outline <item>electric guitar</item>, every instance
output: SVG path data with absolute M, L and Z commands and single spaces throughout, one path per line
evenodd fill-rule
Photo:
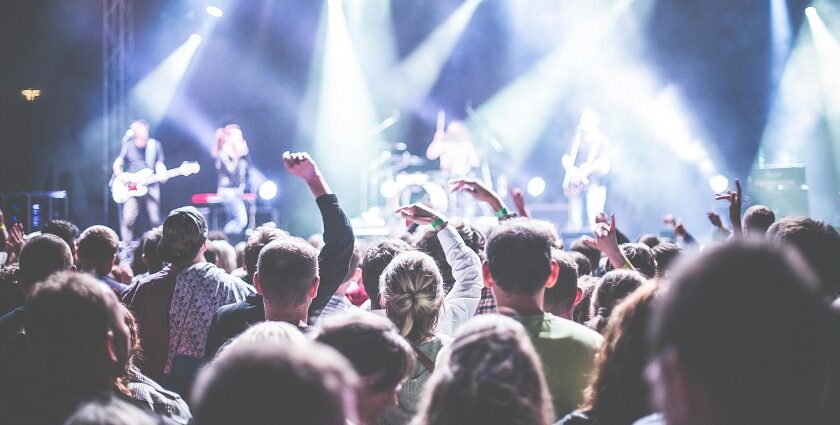
M 165 173 L 157 174 L 150 168 L 146 168 L 134 173 L 123 173 L 113 179 L 111 186 L 111 190 L 114 201 L 121 204 L 130 198 L 145 196 L 148 192 L 148 186 L 173 177 L 182 176 L 186 176 L 198 173 L 200 170 L 200 166 L 196 161 L 190 162 L 183 162 L 179 167 L 167 170 Z

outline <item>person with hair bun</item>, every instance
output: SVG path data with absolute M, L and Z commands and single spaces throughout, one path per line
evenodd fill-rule
M 591 307 L 591 319 L 587 324 L 588 327 L 601 333 L 603 333 L 613 310 L 618 304 L 646 282 L 645 278 L 639 273 L 635 271 L 623 269 L 609 271 L 599 280 L 595 288 L 593 295 Z
M 480 297 L 483 284 L 480 259 L 465 243 L 454 227 L 447 225 L 447 221 L 440 213 L 420 204 L 401 207 L 398 211 L 409 223 L 430 224 L 438 231 L 438 236 L 455 280 L 452 290 L 444 298 L 443 279 L 433 257 L 418 251 L 409 251 L 398 254 L 385 269 L 380 278 L 380 300 L 388 318 L 392 320 L 401 334 L 411 345 L 417 357 L 416 366 L 398 395 L 398 405 L 385 411 L 379 424 L 408 424 L 416 414 L 423 388 L 434 370 L 438 354 L 458 327 L 474 316 Z
M 417 425 L 477 424 L 490 425 L 548 425 L 554 416 L 550 393 L 542 369 L 542 364 L 525 328 L 513 319 L 499 315 L 481 315 L 471 321 L 457 332 L 451 345 L 449 345 L 427 387 Z

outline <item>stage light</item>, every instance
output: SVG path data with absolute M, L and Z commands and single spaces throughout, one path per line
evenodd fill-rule
M 380 187 L 380 194 L 385 198 L 391 198 L 397 195 L 399 189 L 397 183 L 392 180 L 386 180 Z
M 528 182 L 527 187 L 527 191 L 531 196 L 536 197 L 541 196 L 544 192 L 546 187 L 546 183 L 544 179 L 540 177 L 532 177 Z
M 210 15 L 214 17 L 219 18 L 223 16 L 223 11 L 219 8 L 215 6 L 211 5 L 206 7 L 206 12 Z
M 200 44 L 202 40 L 202 36 L 200 34 L 194 33 L 189 37 L 188 41 L 193 44 L 197 45 Z
M 273 199 L 276 197 L 278 190 L 278 186 L 273 181 L 269 180 L 263 183 L 259 186 L 258 193 L 261 199 L 268 201 Z
M 709 179 L 709 184 L 712 191 L 716 193 L 720 193 L 726 191 L 729 185 L 729 180 L 724 176 L 719 174 L 714 176 Z
M 805 9 L 805 13 L 808 18 L 812 19 L 817 17 L 817 11 L 815 7 L 811 6 L 810 6 Z
M 21 93 L 26 100 L 26 101 L 33 104 L 40 95 L 40 90 L 38 89 L 28 88 L 23 90 L 22 89 Z
M 348 28 L 347 17 L 341 0 L 327 0 L 323 10 L 317 40 L 321 40 L 312 56 L 320 60 L 313 64 L 312 76 L 304 101 L 306 117 L 301 120 L 302 126 L 299 132 L 305 144 L 310 144 L 322 168 L 330 170 L 334 190 L 352 198 L 363 199 L 361 194 L 360 171 L 367 164 L 376 145 L 368 135 L 381 119 L 378 115 L 352 38 Z M 356 209 L 350 206 L 350 214 L 359 214 L 362 208 Z

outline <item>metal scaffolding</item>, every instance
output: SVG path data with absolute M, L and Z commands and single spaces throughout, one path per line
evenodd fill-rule
M 131 13 L 132 0 L 102 0 L 103 13 L 102 28 L 102 63 L 103 113 L 102 146 L 103 196 L 103 223 L 108 223 L 111 204 L 110 191 L 107 184 L 112 174 L 111 165 L 116 152 L 117 143 L 121 140 L 121 133 L 127 124 L 127 104 L 128 64 L 133 46 L 133 23 Z

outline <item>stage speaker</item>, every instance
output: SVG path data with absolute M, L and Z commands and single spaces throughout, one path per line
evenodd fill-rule
M 68 219 L 68 199 L 66 191 L 53 191 L 51 192 L 24 192 L 4 193 L 0 194 L 0 202 L 8 225 L 19 223 L 23 224 L 26 233 L 40 231 L 42 225 L 53 219 Z
M 801 215 L 809 216 L 808 191 L 805 175 L 805 167 L 801 165 L 770 165 L 754 169 L 748 183 L 748 194 L 752 204 L 760 204 L 765 205 L 773 211 L 777 219 L 785 217 Z M 743 206 L 746 210 L 747 205 Z

